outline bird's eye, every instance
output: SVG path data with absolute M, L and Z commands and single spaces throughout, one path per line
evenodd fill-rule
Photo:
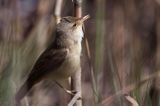
M 73 27 L 76 27 L 76 23 L 75 24 L 74 22 Z
M 61 22 L 64 20 L 61 18 L 60 21 Z

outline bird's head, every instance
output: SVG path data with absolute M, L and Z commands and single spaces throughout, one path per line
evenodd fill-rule
M 84 21 L 86 21 L 89 17 L 89 15 L 87 15 L 81 18 L 78 18 L 69 16 L 61 18 L 60 22 L 57 26 L 57 31 L 61 31 L 60 32 L 65 34 L 67 36 L 77 37 L 81 37 L 82 38 L 83 36 L 83 32 L 82 28 Z

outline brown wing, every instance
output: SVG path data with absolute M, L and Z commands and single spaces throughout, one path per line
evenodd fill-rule
M 30 74 L 29 75 L 27 82 L 30 83 L 32 82 L 32 84 L 28 84 L 31 86 L 42 78 L 44 77 L 42 76 L 46 76 L 45 75 L 50 73 L 50 71 L 53 71 L 59 68 L 65 59 L 67 54 L 67 51 L 69 50 L 65 49 L 59 49 L 61 50 L 55 49 L 49 49 L 51 50 L 46 50 L 39 58 L 35 64 Z

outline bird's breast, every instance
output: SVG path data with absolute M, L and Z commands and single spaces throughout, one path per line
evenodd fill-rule
M 78 70 L 80 66 L 80 55 L 79 54 L 71 53 L 69 55 L 68 53 L 68 57 L 67 55 L 65 62 L 64 60 L 63 67 L 64 67 L 61 71 L 60 69 L 61 74 L 65 76 L 66 77 L 67 77 L 71 76 L 74 72 Z
M 69 51 L 65 59 L 60 68 L 55 71 L 54 70 L 52 74 L 51 72 L 51 77 L 55 80 L 59 80 L 68 78 L 69 77 L 75 73 L 73 72 L 76 72 L 80 67 L 80 51 L 82 50 L 78 51 L 76 49 L 74 50 L 69 50 Z

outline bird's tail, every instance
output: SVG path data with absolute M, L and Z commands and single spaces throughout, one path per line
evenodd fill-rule
M 20 102 L 28 92 L 31 88 L 33 86 L 29 86 L 27 83 L 27 80 L 26 83 L 23 84 L 16 94 L 15 98 L 16 102 L 16 106 L 20 106 Z

